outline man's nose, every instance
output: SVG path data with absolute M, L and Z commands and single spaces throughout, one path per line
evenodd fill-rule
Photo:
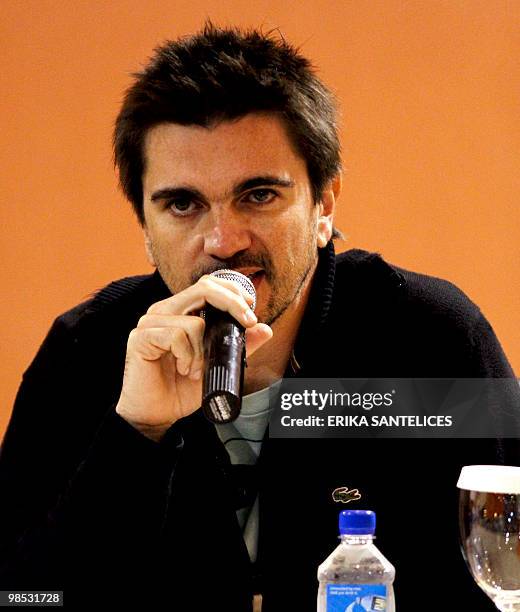
M 239 252 L 248 249 L 251 245 L 251 238 L 249 230 L 245 221 L 240 215 L 227 210 L 222 212 L 218 215 L 213 215 L 209 221 L 209 226 L 204 236 L 204 254 L 220 259 L 227 259 Z

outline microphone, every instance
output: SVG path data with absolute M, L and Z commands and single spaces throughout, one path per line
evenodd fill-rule
M 206 324 L 204 338 L 204 353 L 205 367 L 203 380 L 202 401 L 202 410 L 206 417 L 213 423 L 220 424 L 231 422 L 239 416 L 241 408 L 245 361 L 245 328 L 229 313 L 218 309 L 207 303 L 202 314 Z M 224 269 L 213 272 L 213 276 L 233 281 L 245 289 L 254 299 L 251 309 L 256 307 L 256 294 L 254 285 L 248 277 L 236 271 Z

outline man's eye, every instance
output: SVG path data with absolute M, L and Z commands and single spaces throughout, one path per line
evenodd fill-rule
M 275 198 L 277 194 L 273 190 L 269 189 L 258 189 L 249 193 L 247 196 L 248 201 L 254 203 L 258 203 L 263 204 L 271 202 Z
M 196 209 L 196 205 L 193 201 L 189 200 L 169 200 L 166 204 L 167 208 L 176 216 L 186 216 L 192 213 Z

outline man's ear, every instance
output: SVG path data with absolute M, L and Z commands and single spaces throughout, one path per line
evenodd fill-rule
M 329 183 L 323 192 L 322 197 L 318 205 L 319 209 L 317 223 L 317 244 L 318 248 L 323 248 L 330 240 L 332 235 L 333 219 L 336 201 L 340 195 L 342 184 L 342 176 L 339 172 Z
M 143 227 L 144 241 L 146 255 L 148 261 L 152 267 L 157 267 L 151 244 L 151 239 L 149 235 L 146 227 Z

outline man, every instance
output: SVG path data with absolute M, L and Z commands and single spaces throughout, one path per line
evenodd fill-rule
M 198 35 L 164 44 L 127 92 L 114 132 L 115 157 L 122 185 L 142 224 L 147 255 L 157 272 L 114 282 L 88 301 L 58 317 L 22 382 L 0 457 L 2 589 L 61 589 L 69 609 L 106 603 L 151 609 L 251 611 L 254 593 L 263 595 L 262 610 L 315 610 L 317 566 L 335 545 L 338 509 L 331 492 L 346 485 L 359 490 L 362 500 L 355 503 L 378 512 L 381 548 L 397 569 L 396 596 L 400 610 L 440 610 L 449 587 L 451 609 L 492 609 L 473 584 L 458 550 L 455 482 L 462 464 L 518 461 L 517 441 L 481 440 L 315 440 L 277 440 L 268 438 L 268 387 L 283 377 L 514 377 L 491 328 L 476 306 L 450 283 L 390 267 L 378 255 L 356 250 L 335 257 L 332 239 L 334 208 L 341 189 L 339 148 L 332 97 L 302 56 L 286 43 L 260 33 L 207 27 Z M 206 303 L 228 312 L 246 328 L 248 361 L 244 385 L 244 413 L 235 430 L 210 424 L 200 412 L 204 322 L 199 313 Z M 258 306 L 252 315 L 249 297 L 234 283 L 208 275 L 219 268 L 233 268 L 253 278 Z

